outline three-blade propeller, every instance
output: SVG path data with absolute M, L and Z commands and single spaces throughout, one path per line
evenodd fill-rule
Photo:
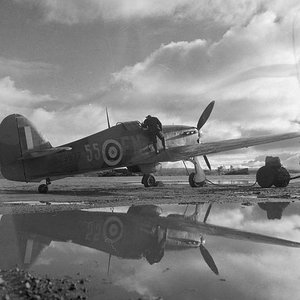
M 214 106 L 215 102 L 216 101 L 213 101 L 209 103 L 209 104 L 205 109 L 201 115 L 198 121 L 197 126 L 198 133 L 199 137 L 198 142 L 200 142 L 200 131 L 201 129 L 204 125 L 208 119 L 209 118 Z M 206 155 L 203 156 L 207 166 L 209 169 L 210 170 L 211 170 L 211 166 L 208 159 Z

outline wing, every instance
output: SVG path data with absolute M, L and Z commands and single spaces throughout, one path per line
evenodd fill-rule
M 221 236 L 226 238 L 242 240 L 246 240 L 258 243 L 262 243 L 283 246 L 300 248 L 300 243 L 293 241 L 269 236 L 250 232 L 239 230 L 229 228 L 210 224 L 197 222 L 187 219 L 184 220 L 180 219 L 180 220 L 164 218 L 165 219 L 161 221 L 165 224 L 161 224 L 171 229 L 179 230 L 184 231 L 195 233 L 202 235 L 208 235 Z
M 292 133 L 276 135 L 247 138 L 233 139 L 215 142 L 204 143 L 196 145 L 178 147 L 170 150 L 169 156 L 175 160 L 180 160 L 186 158 L 204 155 L 221 152 L 242 148 L 246 148 L 252 146 L 263 144 L 300 137 L 300 134 L 296 132 Z
M 149 151 L 142 153 L 134 158 L 131 163 L 132 164 L 159 163 L 157 162 L 173 161 L 186 160 L 192 157 L 199 156 L 226 151 L 258 145 L 300 137 L 300 133 L 296 132 L 290 133 L 249 138 L 230 139 L 221 141 L 204 143 L 184 146 L 174 147 L 161 152 L 157 156 L 153 153 L 149 153 Z

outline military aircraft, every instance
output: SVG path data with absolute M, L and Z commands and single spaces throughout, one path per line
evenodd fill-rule
M 204 245 L 206 236 L 214 235 L 232 239 L 245 240 L 253 242 L 300 248 L 300 243 L 292 241 L 244 231 L 208 224 L 207 221 L 212 205 L 208 205 L 203 221 L 200 221 L 200 208 L 202 204 L 197 204 L 193 215 L 171 214 L 163 216 L 161 207 L 153 205 L 138 205 L 129 207 L 126 213 L 87 211 L 66 211 L 47 213 L 33 213 L 6 215 L 2 216 L 0 223 L 0 268 L 10 268 L 17 264 L 23 267 L 28 267 L 34 263 L 44 248 L 48 247 L 52 241 L 70 242 L 108 253 L 110 262 L 111 255 L 127 259 L 146 259 L 150 265 L 160 262 L 166 251 L 176 251 L 194 248 L 199 249 L 204 260 L 212 271 L 218 275 L 219 271 L 210 253 Z
M 300 133 L 296 132 L 283 134 L 248 138 L 233 139 L 204 143 L 200 143 L 200 131 L 212 112 L 214 101 L 212 101 L 203 112 L 199 119 L 196 127 L 183 125 L 169 125 L 163 126 L 163 133 L 165 137 L 167 149 L 163 151 L 160 140 L 157 145 L 161 150 L 159 154 L 155 153 L 149 134 L 138 121 L 122 122 L 97 133 L 58 147 L 54 147 L 40 135 L 31 122 L 22 115 L 14 114 L 7 116 L 0 125 L 0 161 L 2 174 L 6 179 L 25 182 L 39 182 L 45 179 L 47 183 L 39 185 L 38 192 L 43 193 L 48 193 L 48 186 L 52 180 L 98 170 L 105 170 L 123 167 L 127 167 L 131 172 L 139 172 L 143 174 L 142 182 L 145 187 L 156 186 L 154 174 L 160 166 L 161 162 L 188 160 L 194 162 L 195 170 L 189 176 L 189 182 L 192 187 L 203 186 L 205 179 L 205 174 L 200 165 L 200 157 L 204 156 L 207 166 L 211 169 L 207 156 L 209 154 L 299 137 Z

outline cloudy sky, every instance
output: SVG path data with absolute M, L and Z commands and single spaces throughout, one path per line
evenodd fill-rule
M 204 139 L 208 141 L 300 130 L 297 120 L 300 120 L 300 18 L 298 0 L 226 0 L 66 0 L 62 1 L 48 0 L 1 0 L 0 8 L 0 119 L 11 113 L 21 113 L 30 119 L 54 146 L 65 143 L 106 128 L 105 107 L 108 107 L 112 123 L 131 120 L 142 120 L 149 113 L 159 117 L 164 124 L 180 124 L 195 125 L 202 111 L 211 100 L 215 100 L 216 104 L 211 117 L 203 129 Z M 280 155 L 285 164 L 298 166 L 299 141 L 292 141 L 225 154 L 211 156 L 213 168 L 221 164 L 250 165 L 261 164 L 266 155 Z

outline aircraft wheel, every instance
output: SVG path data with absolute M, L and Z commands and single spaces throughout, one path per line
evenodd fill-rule
M 143 183 L 145 187 L 151 187 L 156 186 L 156 181 L 154 176 L 150 174 L 146 174 L 143 176 L 142 183 Z
M 290 175 L 288 171 L 284 167 L 280 167 L 277 172 L 277 175 L 275 179 L 274 184 L 277 187 L 284 187 L 288 186 L 290 179 Z
M 45 184 L 41 184 L 38 188 L 38 192 L 44 194 L 46 194 L 48 191 L 48 186 Z
M 198 183 L 199 182 L 195 182 L 195 175 L 196 175 L 193 171 L 189 176 L 189 183 L 191 187 L 203 187 L 205 183 L 205 181 Z
M 276 177 L 277 170 L 269 166 L 264 166 L 259 169 L 258 170 L 256 174 L 256 180 L 260 187 L 261 186 L 263 188 L 269 188 L 274 184 Z

